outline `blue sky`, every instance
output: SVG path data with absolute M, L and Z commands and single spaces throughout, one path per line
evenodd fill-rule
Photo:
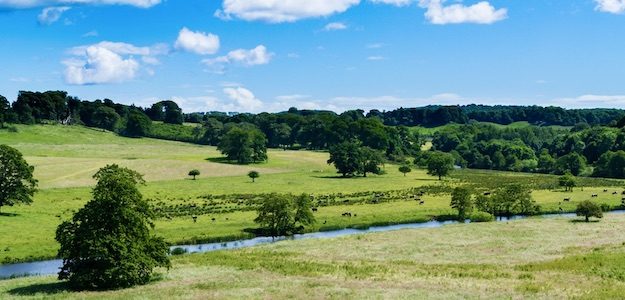
M 410 107 L 432 104 L 532 104 L 571 107 L 625 107 L 625 0 L 484 0 L 169 0 L 0 0 L 0 93 L 13 101 L 19 90 L 64 90 L 85 100 L 109 98 L 119 102 L 145 106 L 162 99 L 174 99 L 187 111 L 281 111 L 292 107 L 335 110 Z

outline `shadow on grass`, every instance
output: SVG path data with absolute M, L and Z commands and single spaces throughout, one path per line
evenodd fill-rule
M 15 288 L 8 291 L 9 294 L 16 296 L 32 296 L 40 294 L 50 295 L 59 294 L 65 292 L 70 292 L 71 290 L 66 282 L 56 282 L 52 283 L 35 284 L 27 286 Z
M 569 221 L 572 223 L 597 223 L 601 221 L 597 219 L 592 219 L 588 221 L 587 221 L 584 219 L 573 219 Z
M 226 157 L 210 157 L 205 159 L 207 161 L 215 163 L 226 164 L 243 166 L 256 165 L 261 165 L 267 162 L 246 163 L 238 163 L 238 162 L 234 160 L 230 160 Z
M 0 213 L 0 217 L 15 217 L 19 216 L 19 214 L 13 213 Z

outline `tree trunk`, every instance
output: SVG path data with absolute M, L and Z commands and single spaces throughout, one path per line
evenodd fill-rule
M 585 216 L 585 221 L 588 222 L 589 222 L 589 217 L 587 216 Z

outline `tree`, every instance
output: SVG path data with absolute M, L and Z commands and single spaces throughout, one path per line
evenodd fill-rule
M 466 187 L 456 187 L 452 192 L 451 198 L 451 202 L 450 206 L 458 211 L 458 219 L 462 221 L 466 219 L 467 215 L 471 213 L 473 209 L 472 190 Z
M 330 155 L 330 159 L 326 162 L 329 164 L 334 164 L 337 170 L 343 177 L 352 176 L 358 173 L 361 167 L 359 159 L 359 144 L 353 141 L 339 143 L 331 147 L 329 151 Z
M 151 126 L 152 121 L 143 113 L 137 110 L 131 110 L 128 115 L 126 126 L 125 131 L 124 129 L 124 134 L 131 137 L 140 137 L 145 136 L 149 133 Z
M 199 176 L 200 175 L 200 171 L 196 169 L 189 171 L 188 175 L 193 177 L 193 180 L 196 180 L 196 176 Z
M 429 157 L 427 161 L 427 167 L 429 175 L 438 176 L 438 179 L 441 180 L 443 176 L 447 176 L 453 169 L 454 165 L 454 157 L 450 154 L 436 151 L 432 153 Z
M 253 170 L 248 173 L 248 177 L 252 179 L 252 182 L 255 182 L 255 178 L 256 179 L 260 177 L 260 173 L 257 171 L 256 171 Z
M 284 195 L 279 195 L 274 193 L 265 199 L 257 211 L 258 215 L 254 222 L 258 223 L 269 235 L 273 236 L 290 235 L 296 232 L 304 230 L 304 226 L 315 224 L 315 219 L 311 209 L 312 201 L 311 197 L 305 194 L 296 197 Z
M 379 166 L 383 163 L 383 158 L 381 153 L 369 147 L 364 146 L 360 148 L 357 154 L 360 162 L 360 168 L 358 173 L 363 174 L 363 177 L 367 177 L 367 173 L 382 174 L 382 171 Z
M 4 96 L 0 95 L 0 128 L 4 128 L 4 124 L 6 121 L 8 117 L 9 107 L 10 109 L 10 104 L 6 98 Z
M 258 215 L 253 222 L 257 223 L 262 227 L 267 229 L 268 233 L 272 236 L 289 235 L 291 232 L 294 218 L 289 199 L 283 195 L 273 194 L 264 201 L 258 209 Z
M 540 209 L 533 199 L 530 189 L 520 184 L 510 184 L 498 189 L 492 197 L 492 203 L 494 214 L 500 216 L 509 216 L 517 214 L 526 215 L 535 214 Z
M 236 161 L 240 164 L 244 164 L 261 162 L 267 160 L 267 150 L 266 146 L 267 142 L 265 135 L 259 130 L 255 128 L 244 128 L 237 126 L 230 129 L 222 138 L 219 144 L 218 149 L 230 160 Z
M 29 204 L 33 202 L 32 197 L 36 191 L 37 180 L 33 178 L 34 167 L 29 165 L 24 159 L 21 153 L 17 150 L 6 145 L 0 145 L 0 209 L 4 206 L 12 206 L 18 204 Z
M 585 221 L 588 222 L 590 217 L 602 218 L 603 217 L 603 213 L 601 207 L 595 203 L 589 200 L 584 200 L 578 204 L 576 211 L 577 216 L 581 216 L 585 217 Z
M 144 183 L 142 176 L 135 171 L 115 165 L 108 165 L 97 172 L 94 177 L 98 182 L 92 193 L 94 198 L 77 212 L 70 221 L 65 221 L 57 228 L 56 239 L 60 244 L 59 257 L 63 258 L 63 266 L 59 274 L 59 280 L 67 280 L 74 289 L 102 289 L 123 288 L 148 283 L 155 267 L 169 267 L 168 247 L 164 240 L 151 234 L 150 230 L 153 226 L 154 213 L 139 191 L 136 185 Z
M 412 171 L 410 167 L 410 166 L 407 165 L 403 165 L 399 167 L 399 171 L 405 176 L 406 176 L 406 174 L 411 172 Z
M 564 174 L 568 172 L 575 176 L 579 176 L 586 168 L 587 163 L 585 157 L 575 152 L 562 156 L 556 160 L 556 169 L 559 174 Z
M 569 173 L 568 173 L 560 177 L 559 178 L 559 184 L 560 186 L 565 188 L 565 191 L 573 191 L 573 189 L 577 184 L 575 177 Z
M 105 106 L 101 106 L 96 109 L 91 118 L 91 121 L 94 126 L 100 128 L 105 129 L 110 131 L 114 131 L 116 130 L 121 118 L 119 114 L 112 108 Z
M 599 159 L 595 165 L 593 176 L 601 177 L 620 178 L 625 178 L 625 151 L 621 150 L 615 152 L 609 151 L 603 154 Z

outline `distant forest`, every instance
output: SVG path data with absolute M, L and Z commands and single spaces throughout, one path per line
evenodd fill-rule
M 280 113 L 232 114 L 218 112 L 184 113 L 174 101 L 160 101 L 146 108 L 120 104 L 108 99 L 92 101 L 83 101 L 62 91 L 34 92 L 21 91 L 12 103 L 0 95 L 0 128 L 6 123 L 34 124 L 45 123 L 76 124 L 108 130 L 130 137 L 148 137 L 218 146 L 226 133 L 235 128 L 265 137 L 267 147 L 271 148 L 324 150 L 348 141 L 380 151 L 388 160 L 404 163 L 414 158 L 416 165 L 423 161 L 430 152 L 439 151 L 453 155 L 456 165 L 470 168 L 580 175 L 625 178 L 625 130 L 625 111 L 617 109 L 565 109 L 557 107 L 522 106 L 430 106 L 418 108 L 401 108 L 391 111 L 370 110 L 367 114 L 362 110 L 351 110 L 339 114 L 328 111 L 300 110 L 293 108 Z M 433 127 L 449 124 L 429 136 L 420 136 L 414 126 Z M 482 123 L 486 122 L 504 125 L 523 120 L 534 125 L 519 128 L 498 126 Z M 420 151 L 427 138 L 432 142 L 432 151 Z

